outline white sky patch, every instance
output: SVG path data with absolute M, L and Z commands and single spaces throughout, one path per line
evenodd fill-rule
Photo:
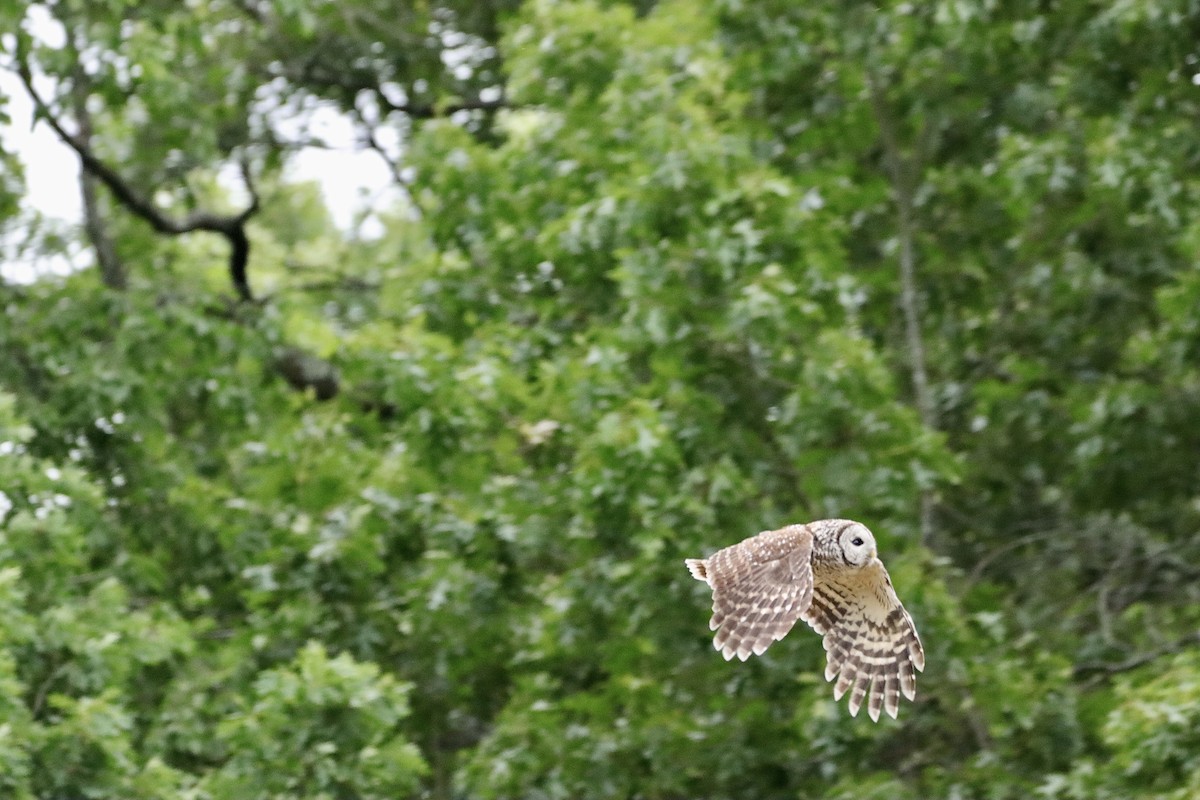
M 328 103 L 314 101 L 304 112 L 288 117 L 282 116 L 277 108 L 272 125 L 285 139 L 316 138 L 326 146 L 304 148 L 291 157 L 285 170 L 285 178 L 290 181 L 316 181 L 320 186 L 328 209 L 337 227 L 345 232 L 354 228 L 357 219 L 365 209 L 392 209 L 404 196 L 379 154 L 363 149 L 356 126 L 350 118 Z M 358 236 L 370 238 L 382 235 L 383 228 L 378 219 L 369 216 L 357 231 Z M 385 130 L 377 130 L 375 134 L 381 138 L 393 138 L 383 136 Z
M 18 77 L 6 71 L 0 71 L 0 95 L 8 98 L 5 107 L 12 119 L 12 124 L 1 128 L 5 148 L 17 152 L 25 166 L 26 190 L 25 199 L 31 206 L 40 210 L 51 209 L 57 212 L 49 215 L 74 220 L 81 218 L 82 204 L 79 187 L 79 159 L 67 145 L 63 144 L 48 126 L 42 123 L 32 128 L 33 105 Z M 44 92 L 50 88 L 45 81 L 39 81 L 38 90 Z
M 7 71 L 0 71 L 0 95 L 7 98 L 4 108 L 12 120 L 10 125 L 0 125 L 0 137 L 6 149 L 17 154 L 24 166 L 25 176 L 24 204 L 52 218 L 75 224 L 82 219 L 82 202 L 79 186 L 79 163 L 77 157 L 44 123 L 32 128 L 33 105 L 18 77 Z M 35 260 L 14 260 L 10 251 L 22 237 L 19 231 L 12 231 L 9 236 L 0 239 L 0 280 L 25 283 L 44 276 L 68 274 L 91 260 L 57 255 L 41 257 Z M 38 85 L 39 92 L 47 87 Z
M 18 76 L 7 70 L 0 70 L 0 97 L 6 98 L 4 109 L 11 119 L 10 125 L 0 125 L 0 139 L 6 149 L 17 154 L 25 168 L 25 205 L 53 219 L 76 223 L 82 218 L 82 202 L 79 186 L 79 164 L 77 156 L 44 124 L 33 125 L 33 104 Z M 13 260 L 10 253 L 14 239 L 21 239 L 19 230 L 0 240 L 0 280 L 28 282 L 42 276 L 67 274 L 91 261 L 76 251 L 69 257 L 58 255 L 29 260 Z M 65 32 L 44 7 L 33 6 L 28 9 L 29 27 L 35 36 L 51 46 L 62 47 L 65 43 Z M 44 95 L 53 89 L 49 81 L 35 75 L 35 87 Z
M 289 181 L 314 181 L 319 185 L 332 218 L 339 229 L 367 239 L 383 235 L 383 223 L 367 212 L 371 209 L 391 210 L 405 197 L 380 155 L 362 146 L 351 119 L 330 104 L 313 99 L 298 108 L 273 104 L 271 125 L 286 139 L 318 138 L 326 147 L 304 147 L 289 158 L 284 177 Z M 0 142 L 20 159 L 25 169 L 24 207 L 79 231 L 83 215 L 79 181 L 79 158 L 44 122 L 32 125 L 33 105 L 17 75 L 0 69 L 0 96 L 8 98 L 4 107 L 13 122 L 0 126 Z M 49 275 L 63 275 L 92 264 L 93 258 L 80 233 L 80 245 L 67 256 L 51 256 L 34 260 L 14 256 L 11 242 L 0 239 L 0 280 L 24 284 Z M 50 43 L 63 40 L 62 30 L 39 6 L 30 9 L 30 31 L 41 40 Z M 220 172 L 221 182 L 238 198 L 244 197 L 244 187 L 237 167 L 228 167 Z M 384 124 L 375 132 L 392 154 L 398 151 L 398 132 Z M 46 97 L 53 95 L 53 84 L 36 76 L 38 90 Z

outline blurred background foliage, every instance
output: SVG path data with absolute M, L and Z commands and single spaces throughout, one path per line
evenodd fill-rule
M 1200 791 L 1200 230 L 1195 219 L 1200 161 L 1200 11 L 1193 2 L 706 2 L 275 0 L 0 3 L 4 66 L 40 76 L 47 115 L 164 214 L 225 213 L 244 205 L 225 175 L 240 163 L 262 202 L 247 224 L 254 302 L 233 300 L 221 242 L 203 234 L 164 238 L 100 185 L 85 240 L 107 267 L 0 289 L 0 792 L 4 797 L 225 800 L 240 798 L 1195 798 Z M 851 719 L 823 681 L 820 639 L 801 629 L 749 664 L 725 664 L 709 644 L 707 593 L 681 561 L 783 523 L 832 516 L 866 521 L 924 638 L 929 665 L 899 721 Z M 281 169 L 312 137 L 280 122 L 318 106 L 345 114 L 406 193 L 372 236 L 336 228 L 313 185 L 288 185 Z M 49 253 L 62 245 L 25 210 L 19 155 L 0 141 L 0 225 Z M 40 40 L 31 14 L 54 19 L 68 45 Z

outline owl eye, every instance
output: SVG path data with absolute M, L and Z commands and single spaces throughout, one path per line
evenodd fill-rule
M 860 537 L 855 537 L 852 541 L 853 546 L 861 546 L 863 543 L 863 539 Z

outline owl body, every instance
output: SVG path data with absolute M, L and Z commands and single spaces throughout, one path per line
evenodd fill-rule
M 713 592 L 713 613 L 709 628 L 715 631 L 714 645 L 727 660 L 762 654 L 772 642 L 783 638 L 800 618 L 822 636 L 827 655 L 826 680 L 837 680 L 834 687 L 835 700 L 850 692 L 849 709 L 855 716 L 865 698 L 873 721 L 885 709 L 893 718 L 897 716 L 900 693 L 911 700 L 915 697 L 915 670 L 924 670 L 924 652 L 914 625 L 897 597 L 883 563 L 878 559 L 873 535 L 864 525 L 850 520 L 830 519 L 763 532 L 705 558 L 685 561 L 694 578 L 708 582 Z

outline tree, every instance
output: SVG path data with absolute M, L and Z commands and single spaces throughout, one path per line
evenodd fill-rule
M 937 797 L 1190 797 L 1192 719 L 1172 705 L 1194 689 L 1197 407 L 1194 252 L 1193 13 L 1185 4 L 901 4 L 879 8 L 832 2 L 210 3 L 32 5 L 59 21 L 68 46 L 56 50 L 33 34 L 25 8 L 0 12 L 16 31 L 2 46 L 98 181 L 87 237 L 99 268 L 28 286 L 0 285 L 0 684 L 0 788 L 21 797 Z M 822 681 L 819 639 L 800 629 L 748 664 L 727 664 L 710 650 L 705 594 L 681 562 L 786 520 L 850 515 L 871 526 L 929 653 L 916 704 L 882 725 L 848 717 Z M 300 141 L 281 135 L 280 111 L 322 101 L 350 115 L 408 193 L 375 240 L 336 230 L 314 187 L 284 184 L 280 170 Z M 235 221 L 250 247 L 242 286 L 227 253 L 199 237 L 159 237 L 144 222 L 195 216 Z M 15 215 L 20 183 L 0 186 L 0 214 Z M 232 165 L 245 174 L 246 197 L 217 177 Z

